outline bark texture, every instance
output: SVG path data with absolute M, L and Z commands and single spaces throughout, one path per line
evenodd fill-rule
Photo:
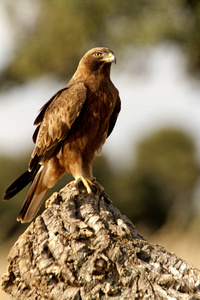
M 107 203 L 106 199 L 97 192 L 92 195 L 88 195 L 83 187 L 77 189 L 72 181 L 58 193 L 54 193 L 47 202 L 48 207 L 40 216 L 36 218 L 19 238 L 10 251 L 8 258 L 9 264 L 7 273 L 2 276 L 2 288 L 15 299 L 72 299 L 76 300 L 81 299 L 87 300 L 92 299 L 109 299 L 113 300 L 124 299 L 200 299 L 200 271 L 191 266 L 173 254 L 168 252 L 161 246 L 148 243 L 143 237 L 138 234 L 134 226 L 128 218 L 120 213 L 112 204 Z

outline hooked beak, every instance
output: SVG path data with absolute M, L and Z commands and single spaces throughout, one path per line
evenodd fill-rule
M 116 58 L 112 52 L 110 52 L 107 57 L 102 60 L 109 63 L 110 63 L 114 62 L 116 65 Z

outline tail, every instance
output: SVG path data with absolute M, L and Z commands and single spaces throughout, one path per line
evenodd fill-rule
M 18 193 L 27 185 L 32 181 L 33 181 L 35 176 L 39 170 L 41 166 L 39 164 L 35 169 L 31 171 L 27 171 L 24 173 L 11 184 L 6 191 L 4 196 L 4 200 L 8 200 L 13 197 Z
M 17 218 L 17 220 L 23 222 L 21 223 L 29 222 L 34 218 L 41 205 L 43 200 L 47 193 L 49 189 L 44 185 L 43 184 L 43 178 L 46 170 L 46 166 L 37 165 L 39 166 L 35 167 L 32 171 L 27 171 L 21 175 L 18 179 L 14 181 L 6 191 L 5 193 L 4 200 L 8 200 L 14 196 L 19 192 L 27 185 L 31 182 L 32 182 L 31 186 L 26 198 Z
M 46 170 L 45 166 L 41 166 L 34 179 L 26 198 L 22 206 L 18 216 L 17 220 L 23 222 L 21 223 L 29 222 L 34 218 L 38 211 L 49 189 L 43 183 L 43 178 Z

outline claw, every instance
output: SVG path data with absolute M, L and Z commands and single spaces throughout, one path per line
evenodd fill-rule
M 95 177 L 89 179 L 93 184 L 96 188 L 96 189 L 100 191 L 100 199 L 102 196 L 107 203 L 111 203 L 112 202 L 109 196 L 105 191 L 104 187 L 98 182 L 97 182 Z
M 93 178 L 89 178 L 90 182 L 94 183 L 93 184 L 96 188 L 98 190 L 102 193 L 105 191 L 104 187 L 98 182 L 97 182 L 95 177 L 91 177 Z
M 82 176 L 81 176 L 77 178 L 75 182 L 75 184 L 77 187 L 79 183 L 82 182 L 86 189 L 88 193 L 88 194 L 92 194 L 92 190 L 91 188 L 93 184 L 92 181 L 89 180 L 91 179 L 85 178 Z
M 112 202 L 109 197 L 109 196 L 105 191 L 104 187 L 99 183 L 97 182 L 95 177 L 91 178 L 86 178 L 82 176 L 80 176 L 75 180 L 75 184 L 78 188 L 78 185 L 81 181 L 82 183 L 86 189 L 88 193 L 88 194 L 92 194 L 92 188 L 96 188 L 100 193 L 100 199 L 102 196 L 107 203 L 111 203 Z

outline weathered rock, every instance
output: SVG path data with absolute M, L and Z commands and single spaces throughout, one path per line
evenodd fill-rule
M 88 195 L 84 189 L 77 189 L 72 181 L 58 193 L 54 193 L 48 200 L 48 207 L 41 216 L 37 217 L 20 237 L 10 251 L 8 258 L 9 264 L 7 273 L 2 277 L 2 288 L 15 299 L 72 299 L 76 300 L 103 299 L 200 299 L 200 271 L 191 266 L 173 254 L 169 253 L 161 246 L 148 243 L 143 237 L 138 234 L 133 224 L 112 205 L 106 202 L 104 198 L 98 192 Z

